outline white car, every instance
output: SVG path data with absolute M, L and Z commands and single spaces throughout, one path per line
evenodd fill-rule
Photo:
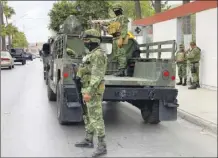
M 14 60 L 8 51 L 1 51 L 1 67 L 8 67 L 10 69 L 14 68 Z

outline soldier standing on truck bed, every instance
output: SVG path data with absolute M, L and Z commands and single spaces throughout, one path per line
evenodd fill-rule
M 108 29 L 108 34 L 112 35 L 113 37 L 113 53 L 115 53 L 115 57 L 117 58 L 118 64 L 118 72 L 113 75 L 118 76 L 125 76 L 125 71 L 127 62 L 125 49 L 124 49 L 123 45 L 128 43 L 128 23 L 129 21 L 127 17 L 123 15 L 123 11 L 122 6 L 118 5 L 114 5 L 113 8 L 113 10 L 116 16 L 117 17 L 108 21 L 110 22 L 103 21 L 99 22 L 97 19 L 96 22 L 101 24 L 104 25 L 109 25 L 107 31 Z M 93 22 L 95 22 L 94 20 Z
M 178 69 L 178 75 L 180 80 L 177 84 L 177 85 L 181 85 L 186 86 L 187 78 L 187 74 L 186 69 L 187 71 L 187 66 L 186 53 L 184 49 L 184 45 L 182 44 L 179 45 L 179 50 L 176 54 L 176 61 Z M 183 81 L 184 79 L 184 83 Z
M 93 153 L 92 157 L 99 156 L 107 153 L 105 138 L 105 127 L 103 118 L 102 101 L 105 88 L 104 77 L 106 72 L 107 64 L 107 56 L 105 52 L 100 48 L 100 33 L 94 29 L 89 29 L 91 30 L 86 30 L 82 37 L 86 48 L 90 51 L 84 58 L 83 63 L 79 68 L 77 75 L 81 80 L 82 88 L 83 100 L 85 101 L 87 109 L 87 114 L 85 114 L 84 119 L 86 132 L 86 136 L 84 140 L 75 144 L 76 147 L 83 147 L 90 148 L 94 147 L 93 142 L 93 137 L 95 132 L 98 138 L 98 145 L 97 150 Z
M 192 87 L 187 88 L 189 89 L 193 89 L 200 88 L 199 79 L 199 63 L 201 55 L 201 49 L 198 47 L 197 47 L 195 42 L 190 42 L 191 51 L 190 49 L 188 55 L 187 53 L 187 58 L 190 63 L 192 78 L 193 78 L 193 82 L 191 86 Z

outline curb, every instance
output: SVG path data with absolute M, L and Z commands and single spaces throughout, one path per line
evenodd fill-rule
M 178 108 L 178 116 L 187 121 L 203 128 L 204 129 L 205 129 L 217 135 L 217 124 L 214 123 L 203 119 L 195 115 L 189 113 L 185 111 Z

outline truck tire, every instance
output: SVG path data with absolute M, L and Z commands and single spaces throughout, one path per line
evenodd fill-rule
M 60 124 L 63 125 L 67 124 L 67 122 L 63 119 L 64 107 L 65 105 L 63 91 L 61 86 L 61 82 L 59 81 L 57 86 L 57 90 L 56 94 L 57 93 L 56 97 L 57 103 L 57 117 Z
M 56 95 L 52 90 L 50 87 L 50 85 L 48 82 L 47 87 L 47 94 L 49 101 L 56 101 Z
M 26 64 L 26 60 L 23 60 L 22 63 L 22 65 L 25 65 Z
M 159 117 L 159 102 L 157 101 L 154 101 L 150 102 L 146 105 L 140 107 L 144 107 L 142 108 L 141 109 L 141 115 L 145 123 L 154 124 L 158 124 L 160 122 Z
M 141 115 L 145 123 L 148 123 L 149 117 L 151 114 L 151 112 L 148 108 L 148 106 L 146 106 L 142 109 L 141 110 Z
M 159 116 L 159 101 L 154 101 L 151 109 L 151 113 L 148 120 L 148 123 L 153 124 L 159 124 L 160 123 Z

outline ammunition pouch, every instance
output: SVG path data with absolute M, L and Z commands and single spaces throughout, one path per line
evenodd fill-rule
M 107 30 L 108 34 L 112 35 L 118 32 L 121 32 L 121 24 L 118 22 L 113 22 L 108 26 Z

